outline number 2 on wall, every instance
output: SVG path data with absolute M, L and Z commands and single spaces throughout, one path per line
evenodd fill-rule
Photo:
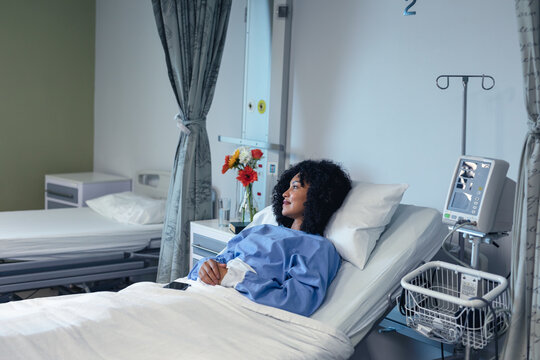
M 409 11 L 411 7 L 415 5 L 416 1 L 417 0 L 412 0 L 412 2 L 405 8 L 403 16 L 404 15 L 415 15 L 416 13 L 416 11 Z M 409 0 L 404 0 L 407 1 Z

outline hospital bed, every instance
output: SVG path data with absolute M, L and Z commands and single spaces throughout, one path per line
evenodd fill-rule
M 39 210 L 0 212 L 0 295 L 8 295 L 19 291 L 49 287 L 63 286 L 123 278 L 134 277 L 155 276 L 157 257 L 159 253 L 162 223 L 143 224 L 124 223 L 103 215 L 88 207 L 46 210 Z M 170 175 L 164 172 L 152 171 L 138 172 L 134 180 L 134 193 L 145 197 L 140 199 L 157 202 L 149 199 L 166 198 Z M 110 212 L 116 209 L 106 209 Z
M 345 359 L 351 356 L 355 346 L 391 307 L 399 288 L 400 278 L 421 263 L 430 259 L 439 249 L 446 229 L 441 222 L 441 214 L 434 209 L 409 205 L 400 205 L 379 240 L 366 265 L 362 270 L 344 261 L 321 307 L 309 318 L 275 308 L 254 303 L 231 288 L 212 286 L 184 279 L 191 285 L 184 291 L 163 288 L 163 284 L 140 282 L 116 293 L 100 292 L 12 302 L 0 305 L 0 358 L 19 359 L 71 359 L 141 359 L 212 358 L 235 359 L 245 358 L 270 359 Z

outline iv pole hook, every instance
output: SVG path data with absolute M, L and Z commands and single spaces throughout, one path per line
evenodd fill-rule
M 441 75 L 436 78 L 436 84 L 439 89 L 444 90 L 448 89 L 449 85 L 449 79 L 452 78 L 457 77 L 462 79 L 463 87 L 463 110 L 462 127 L 461 150 L 461 155 L 466 155 L 466 134 L 467 112 L 467 96 L 468 84 L 469 78 L 482 78 L 482 84 L 481 82 L 482 89 L 486 90 L 490 90 L 495 86 L 495 81 L 493 77 L 485 74 L 479 75 L 464 75 L 460 74 L 458 75 Z M 491 80 L 491 85 L 487 85 L 486 79 Z M 442 83 L 441 78 L 446 80 L 445 84 Z

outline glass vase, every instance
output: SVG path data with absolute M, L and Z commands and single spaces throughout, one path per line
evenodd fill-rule
M 253 196 L 253 189 L 252 184 L 248 184 L 250 185 L 244 187 L 243 198 L 242 202 L 240 204 L 238 212 L 240 221 L 245 222 L 249 222 L 253 221 L 254 216 L 257 211 L 257 206 L 255 200 Z

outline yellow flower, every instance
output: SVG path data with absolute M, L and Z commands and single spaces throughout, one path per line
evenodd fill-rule
M 233 168 L 239 157 L 240 153 L 239 149 L 237 149 L 234 154 L 230 157 L 228 165 L 229 165 L 229 168 Z

